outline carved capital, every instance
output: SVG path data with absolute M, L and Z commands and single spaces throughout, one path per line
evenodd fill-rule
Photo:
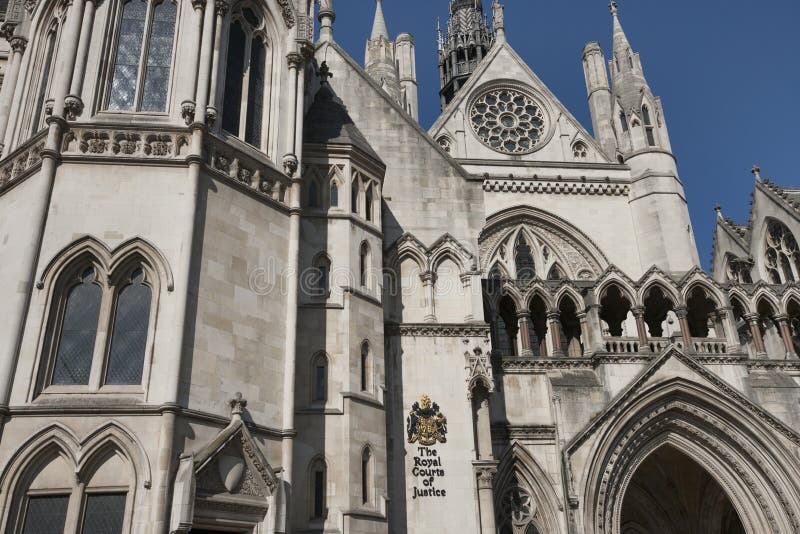
M 285 154 L 282 161 L 284 169 L 285 174 L 290 177 L 293 177 L 297 171 L 299 163 L 297 157 L 293 154 Z
M 643 318 L 645 314 L 645 308 L 641 306 L 635 306 L 637 307 L 632 307 L 630 311 L 634 316 L 636 318 Z
M 755 313 L 750 313 L 752 314 L 747 314 L 743 317 L 748 323 L 753 324 L 757 324 L 759 321 L 760 317 L 759 315 Z
M 192 5 L 195 10 L 204 10 L 205 4 L 205 0 L 192 0 Z
M 520 310 L 522 311 L 517 311 L 517 319 L 520 320 L 529 320 L 531 316 L 531 312 L 528 310 Z
M 678 318 L 678 319 L 682 320 L 688 318 L 688 310 L 684 307 L 677 307 L 673 310 Z
M 64 112 L 67 119 L 71 121 L 74 121 L 81 115 L 84 108 L 84 105 L 80 97 L 75 95 L 68 95 L 65 97 L 64 108 Z
M 297 52 L 290 52 L 286 57 L 288 65 L 290 69 L 299 69 L 303 67 L 305 63 L 305 59 L 303 55 Z
M 425 285 L 431 285 L 435 284 L 436 280 L 436 273 L 430 271 L 426 271 L 420 274 L 420 278 Z
M 559 321 L 561 315 L 559 311 L 549 311 L 548 313 L 547 311 L 547 316 L 548 320 L 553 321 Z
M 8 39 L 13 52 L 23 54 L 27 47 L 28 41 L 26 38 L 18 36 L 13 36 Z
M 229 9 L 229 3 L 225 0 L 215 0 L 215 9 L 216 15 L 222 17 L 227 13 Z
M 492 465 L 481 465 L 475 467 L 478 489 L 491 489 L 497 470 L 496 466 Z

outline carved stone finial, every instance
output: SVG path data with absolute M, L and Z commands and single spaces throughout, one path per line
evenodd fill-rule
M 755 164 L 751 170 L 751 171 L 755 178 L 757 182 L 761 182 L 761 178 L 760 174 L 761 170 L 759 166 Z
M 612 0 L 610 4 L 609 3 L 609 7 L 613 16 L 617 16 L 618 14 L 618 4 L 616 0 Z
M 316 75 L 320 78 L 320 83 L 324 85 L 328 84 L 328 79 L 335 76 L 331 73 L 326 61 L 323 61 Z
M 241 392 L 237 392 L 234 397 L 234 398 L 229 401 L 229 404 L 231 408 L 231 416 L 240 416 L 244 413 L 244 409 L 247 405 L 247 400 L 244 399 Z

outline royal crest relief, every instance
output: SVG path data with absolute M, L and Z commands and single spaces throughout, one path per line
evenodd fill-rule
M 440 411 L 438 404 L 432 402 L 429 396 L 423 395 L 420 402 L 415 402 L 407 418 L 408 443 L 418 443 L 423 446 L 431 446 L 437 443 L 446 443 L 447 425 L 447 419 Z

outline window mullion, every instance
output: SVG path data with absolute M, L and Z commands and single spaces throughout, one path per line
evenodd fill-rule
M 253 37 L 252 33 L 246 33 L 245 53 L 246 67 L 243 74 L 240 113 L 240 120 L 238 137 L 243 140 L 244 140 L 247 129 L 247 113 L 249 101 L 249 81 L 251 69 L 252 51 L 252 43 Z
M 116 287 L 104 287 L 103 295 L 101 303 L 98 326 L 92 360 L 89 384 L 90 390 L 97 390 L 102 386 L 104 370 L 106 366 L 106 361 L 110 346 L 110 332 L 113 321 L 113 316 L 114 304 L 118 295 Z
M 147 11 L 142 39 L 142 44 L 140 52 L 139 65 L 137 76 L 133 111 L 139 111 L 141 107 L 141 102 L 143 94 L 149 49 L 155 1 L 149 0 L 147 3 Z M 141 1 L 139 0 L 130 0 L 133 1 Z

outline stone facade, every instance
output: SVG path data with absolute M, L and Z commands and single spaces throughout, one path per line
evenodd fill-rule
M 439 40 L 442 114 L 427 132 L 419 126 L 414 38 L 404 33 L 392 39 L 379 0 L 363 67 L 336 44 L 334 0 L 72 2 L 12 0 L 2 27 L 0 111 L 0 311 L 0 533 L 47 531 L 145 533 L 462 533 L 502 534 L 791 533 L 800 531 L 800 358 L 799 193 L 761 178 L 757 168 L 751 221 L 741 226 L 718 214 L 712 274 L 702 271 L 661 101 L 651 90 L 612 1 L 613 44 L 608 64 L 599 43 L 586 45 L 583 62 L 594 136 L 581 125 L 509 44 L 501 1 L 486 9 L 479 0 L 451 0 L 451 18 Z

